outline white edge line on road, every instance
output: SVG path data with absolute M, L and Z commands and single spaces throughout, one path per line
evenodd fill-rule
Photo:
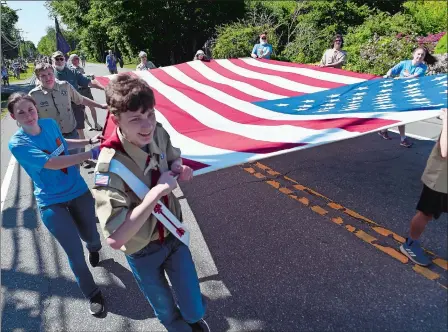
M 435 141 L 438 139 L 436 138 L 431 138 L 414 134 L 406 133 L 406 136 L 409 137 L 420 140 L 426 140 Z M 391 132 L 399 134 L 399 131 L 397 130 L 388 130 Z
M 17 163 L 15 158 L 14 157 L 12 155 L 8 165 L 1 187 L 1 192 L 0 197 L 1 195 L 1 205 L 0 212 L 3 212 L 4 203 L 5 203 L 8 191 L 14 171 L 16 163 Z

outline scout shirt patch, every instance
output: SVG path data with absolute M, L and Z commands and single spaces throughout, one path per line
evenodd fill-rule
M 62 96 L 66 96 L 67 94 L 67 90 L 61 89 L 60 92 Z
M 102 186 L 108 186 L 109 184 L 110 176 L 105 174 L 100 173 L 96 173 L 95 176 L 95 185 Z
M 49 107 L 49 102 L 47 101 L 41 101 L 39 105 L 41 106 L 39 107 Z

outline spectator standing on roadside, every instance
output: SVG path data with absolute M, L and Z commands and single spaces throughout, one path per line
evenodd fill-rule
M 111 49 L 110 51 L 109 49 L 108 54 L 106 57 L 106 65 L 111 75 L 112 74 L 116 74 L 118 73 L 117 68 L 117 62 L 116 58 L 113 53 Z
M 413 60 L 406 60 L 402 61 L 389 70 L 384 77 L 385 78 L 393 77 L 398 76 L 399 79 L 406 79 L 419 77 L 423 77 L 428 69 L 427 64 L 431 65 L 436 63 L 437 59 L 430 54 L 428 50 L 424 47 L 419 47 L 413 50 Z M 414 144 L 406 138 L 405 130 L 405 126 L 403 125 L 398 127 L 400 134 L 401 139 L 400 146 L 408 148 Z M 383 130 L 378 133 L 383 139 L 390 140 L 387 130 Z
M 259 58 L 270 59 L 271 55 L 273 51 L 272 45 L 267 43 L 267 33 L 262 33 L 260 36 L 259 43 L 254 45 L 251 55 L 252 58 Z
M 9 75 L 8 71 L 6 67 L 2 65 L 1 68 L 1 74 L 3 82 L 4 85 L 6 86 L 10 86 L 9 81 Z
M 80 57 L 81 62 L 83 69 L 85 66 L 86 60 L 86 56 L 82 53 L 81 52 Z
M 8 110 L 12 118 L 21 126 L 9 141 L 9 149 L 18 162 L 32 179 L 34 188 L 34 195 L 39 209 L 42 222 L 64 250 L 77 283 L 83 294 L 89 301 L 89 310 L 91 314 L 98 315 L 104 311 L 104 301 L 99 288 L 96 284 L 85 260 L 81 239 L 85 242 L 89 253 L 89 262 L 92 267 L 96 267 L 100 260 L 99 252 L 101 248 L 100 236 L 97 230 L 93 196 L 76 166 L 88 159 L 96 160 L 99 154 L 99 146 L 95 147 L 88 151 L 70 156 L 67 150 L 99 142 L 99 135 L 90 140 L 84 139 L 66 139 L 53 119 L 38 119 L 38 113 L 35 99 L 23 93 L 13 93 L 8 100 Z M 52 68 L 48 66 L 48 70 L 52 72 Z
M 140 64 L 137 65 L 136 70 L 138 71 L 142 71 L 146 70 L 155 69 L 156 67 L 153 63 L 153 62 L 147 60 L 147 53 L 143 51 L 142 50 L 139 54 L 140 62 L 141 60 Z
M 422 176 L 423 188 L 417 207 L 417 212 L 411 221 L 409 236 L 404 244 L 400 246 L 400 251 L 416 264 L 424 266 L 430 265 L 431 261 L 425 254 L 420 245 L 419 240 L 429 221 L 433 219 L 438 219 L 442 213 L 448 213 L 448 180 L 447 176 L 448 170 L 447 166 L 448 144 L 448 138 L 447 109 L 443 109 L 441 114 L 442 122 L 442 132 L 431 153 L 428 159 L 427 164 Z
M 205 61 L 206 62 L 210 61 L 206 55 L 205 55 L 204 51 L 200 50 L 198 50 L 195 55 L 193 59 L 193 61 L 197 61 L 197 60 L 201 61 Z
M 342 50 L 343 44 L 343 38 L 341 34 L 336 34 L 332 40 L 330 48 L 325 51 L 322 57 L 321 61 L 319 65 L 321 67 L 326 67 L 341 68 L 345 64 L 346 58 L 346 52 Z
M 89 79 L 89 78 L 73 69 L 68 68 L 66 65 L 65 59 L 62 52 L 58 51 L 53 53 L 52 57 L 55 76 L 58 80 L 63 81 L 67 81 L 79 92 L 79 87 L 92 87 L 104 90 L 104 88 L 98 81 Z M 84 125 L 85 117 L 85 109 L 84 105 L 78 105 L 72 102 L 72 108 L 75 116 L 76 122 L 76 127 L 78 134 L 81 139 L 85 137 L 84 133 L 85 123 Z
M 84 111 L 85 121 L 86 122 L 87 122 L 90 131 L 94 130 L 98 131 L 102 131 L 104 129 L 98 124 L 97 119 L 97 115 L 96 111 L 94 107 L 89 107 L 94 123 L 94 124 L 93 128 L 89 121 L 87 115 Z M 80 59 L 76 54 L 72 54 L 69 58 L 68 65 L 70 69 L 74 69 L 75 70 L 79 73 L 83 75 L 85 75 L 85 73 L 84 69 L 80 66 L 79 65 Z M 79 93 L 85 97 L 86 97 L 93 100 L 94 99 L 92 94 L 91 91 L 90 87 L 84 87 L 80 86 L 78 89 Z

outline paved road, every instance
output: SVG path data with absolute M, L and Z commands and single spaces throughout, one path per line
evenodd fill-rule
M 420 269 L 408 262 L 396 249 L 406 234 L 420 190 L 419 179 L 433 142 L 429 140 L 416 140 L 416 146 L 410 149 L 399 148 L 397 135 L 392 141 L 383 141 L 376 134 L 289 154 L 200 176 L 179 191 L 187 223 L 193 232 L 192 250 L 200 278 L 202 291 L 208 299 L 208 320 L 214 331 L 446 331 L 447 322 L 447 216 L 430 224 L 422 240 L 425 247 L 439 257 L 430 269 Z M 87 313 L 86 303 L 76 285 L 63 252 L 41 224 L 33 198 L 30 180 L 22 169 L 15 166 L 2 212 L 2 331 L 163 331 L 136 285 L 122 254 L 104 246 L 101 265 L 92 270 L 106 297 L 108 313 L 102 318 L 94 318 Z M 2 122 L 2 185 L 10 158 L 6 141 L 17 128 L 13 120 L 6 118 Z M 407 127 L 413 135 L 436 138 L 440 130 L 440 120 L 429 120 Z M 106 74 L 104 66 L 88 64 L 85 72 L 99 75 Z M 92 185 L 92 170 L 83 169 L 83 177 Z M 104 103 L 104 93 L 93 91 L 95 99 Z M 98 110 L 102 122 L 105 114 Z

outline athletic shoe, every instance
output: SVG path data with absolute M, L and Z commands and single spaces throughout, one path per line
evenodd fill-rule
M 192 330 L 192 332 L 210 332 L 210 329 L 207 323 L 204 319 L 202 319 L 197 322 L 192 324 L 188 324 L 191 326 Z
M 416 264 L 423 266 L 427 266 L 431 264 L 431 259 L 425 255 L 423 250 L 418 240 L 412 240 L 408 238 L 404 244 L 400 246 L 400 251 Z
M 101 292 L 99 292 L 89 300 L 89 311 L 92 315 L 97 316 L 104 312 L 104 300 L 102 296 Z
M 407 139 L 402 140 L 400 144 L 400 146 L 407 148 L 409 148 L 414 144 L 411 142 L 406 138 Z
M 377 135 L 380 135 L 383 139 L 388 140 L 392 139 L 389 136 L 387 131 L 381 131 L 377 133 L 379 134 Z
M 100 252 L 89 252 L 89 261 L 92 267 L 94 267 L 98 266 L 99 260 L 100 260 L 99 253 Z

